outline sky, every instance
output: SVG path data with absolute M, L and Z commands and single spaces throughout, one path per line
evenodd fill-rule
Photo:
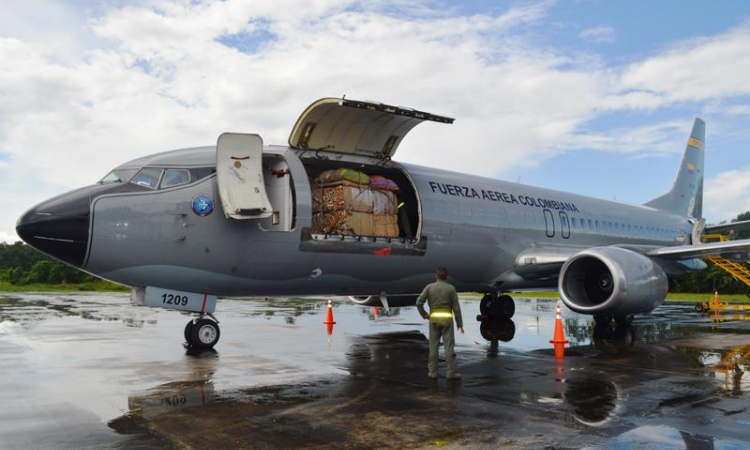
M 293 0 L 26 0 L 4 2 L 0 9 L 0 188 L 5 195 L 0 224 L 0 241 L 16 241 L 15 220 L 28 208 L 54 195 L 96 182 L 115 166 L 139 156 L 172 149 L 213 144 L 224 131 L 259 133 L 268 144 L 285 144 L 294 122 L 305 107 L 320 97 L 339 96 L 410 107 L 456 118 L 455 124 L 419 124 L 403 141 L 394 159 L 638 204 L 659 196 L 670 187 L 695 116 L 707 122 L 704 214 L 710 222 L 729 220 L 750 207 L 750 2 L 729 0 L 713 4 L 690 0 L 647 1 L 563 0 L 557 1 Z

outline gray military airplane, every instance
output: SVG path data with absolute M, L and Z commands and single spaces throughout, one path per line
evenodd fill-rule
M 272 296 L 343 295 L 362 305 L 404 306 L 414 304 L 417 294 L 433 277 L 436 266 L 448 266 L 452 283 L 461 291 L 485 293 L 479 306 L 483 315 L 503 320 L 512 317 L 516 306 L 507 292 L 558 288 L 564 304 L 578 313 L 594 315 L 598 323 L 627 322 L 632 316 L 658 307 L 667 295 L 669 278 L 707 267 L 700 257 L 714 255 L 741 258 L 750 250 L 750 240 L 702 244 L 701 235 L 708 229 L 702 216 L 705 124 L 696 118 L 671 191 L 643 205 L 627 204 L 433 168 L 395 162 L 391 159 L 408 131 L 423 121 L 451 124 L 454 119 L 412 109 L 350 99 L 326 98 L 314 102 L 299 117 L 285 146 L 266 146 L 257 134 L 222 133 L 216 145 L 165 152 L 136 159 L 114 169 L 99 182 L 45 201 L 25 213 L 17 222 L 17 235 L 37 250 L 101 278 L 132 287 L 133 303 L 196 312 L 199 317 L 187 323 L 184 336 L 191 346 L 212 348 L 219 338 L 219 324 L 213 315 L 217 296 Z M 341 167 L 388 178 L 398 185 L 397 234 L 329 232 L 316 227 L 316 216 L 326 213 L 315 200 L 316 180 L 324 172 Z

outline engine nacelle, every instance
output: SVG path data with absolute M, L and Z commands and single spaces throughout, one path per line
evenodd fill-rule
M 623 248 L 613 247 L 595 247 L 581 252 L 570 258 L 561 269 L 559 280 L 559 292 L 564 303 L 572 310 L 584 314 L 600 314 L 627 315 L 650 311 L 660 305 L 666 297 L 668 289 L 667 277 L 661 267 L 648 257 Z
M 415 305 L 418 295 L 406 295 L 392 296 L 385 296 L 389 307 L 396 307 L 411 306 Z M 380 296 L 376 295 L 370 296 L 350 296 L 349 299 L 354 303 L 365 306 L 383 306 Z

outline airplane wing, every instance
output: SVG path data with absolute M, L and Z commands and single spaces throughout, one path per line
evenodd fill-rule
M 725 232 L 731 230 L 739 231 L 744 230 L 750 229 L 750 219 L 745 221 L 740 221 L 717 225 L 706 225 L 704 228 L 704 234 L 712 234 Z
M 750 238 L 744 240 L 740 240 L 681 246 L 667 247 L 663 247 L 651 250 L 646 253 L 647 256 L 658 257 L 668 259 L 679 260 L 697 258 L 720 255 L 728 255 L 733 256 L 738 254 L 750 252 Z

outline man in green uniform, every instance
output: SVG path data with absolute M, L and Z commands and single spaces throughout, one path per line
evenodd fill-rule
M 442 335 L 446 360 L 448 367 L 447 379 L 459 380 L 462 376 L 456 372 L 456 365 L 454 349 L 454 333 L 453 322 L 454 316 L 457 327 L 464 334 L 461 312 L 456 289 L 446 281 L 448 276 L 447 269 L 442 267 L 437 269 L 436 282 L 426 286 L 416 302 L 419 312 L 424 319 L 429 319 L 429 345 L 428 376 L 432 379 L 437 379 L 439 342 Z M 426 300 L 429 304 L 430 314 L 425 311 L 424 304 Z

